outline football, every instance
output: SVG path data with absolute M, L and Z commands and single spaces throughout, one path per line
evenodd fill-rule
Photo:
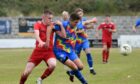
M 120 53 L 125 56 L 129 55 L 132 51 L 132 49 L 131 45 L 127 44 L 122 44 L 120 47 Z

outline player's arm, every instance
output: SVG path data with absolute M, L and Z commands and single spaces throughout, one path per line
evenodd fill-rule
M 115 33 L 117 31 L 116 28 L 115 24 L 113 24 L 111 29 L 109 29 L 110 32 Z
M 66 38 L 66 32 L 62 23 L 63 22 L 58 21 L 54 22 L 58 25 L 56 26 L 55 27 L 56 35 L 57 33 L 60 37 L 65 38 Z
M 52 32 L 53 28 L 53 27 L 52 23 L 51 25 L 47 26 L 47 31 L 46 38 L 47 36 L 46 40 L 46 44 L 45 47 L 47 47 L 48 49 L 50 41 L 50 36 Z
M 114 29 L 110 29 L 110 32 L 115 33 L 117 31 L 116 28 Z
M 36 39 L 39 43 L 38 47 L 43 47 L 45 44 L 46 43 L 42 41 L 39 35 L 40 34 L 39 29 L 39 27 L 36 23 L 34 26 L 34 34 Z
M 83 33 L 84 31 L 84 29 L 78 29 L 77 28 L 76 33 Z
M 136 31 L 136 25 L 133 25 L 132 30 L 135 31 Z
M 97 29 L 96 27 L 95 33 L 96 31 L 95 37 L 98 38 L 99 38 L 99 30 L 103 29 L 102 28 L 102 24 L 101 23 L 98 27 Z
M 136 29 L 140 24 L 140 19 L 138 19 L 133 27 L 132 26 L 133 31 L 136 31 Z
M 97 22 L 97 18 L 96 17 L 90 20 L 83 21 L 82 23 L 85 27 L 87 29 L 93 29 L 95 27 L 92 25 L 95 25 L 93 24 Z

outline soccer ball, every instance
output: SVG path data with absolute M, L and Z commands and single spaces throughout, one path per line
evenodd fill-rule
M 120 47 L 120 53 L 125 56 L 126 56 L 132 52 L 132 47 L 128 44 L 122 44 Z

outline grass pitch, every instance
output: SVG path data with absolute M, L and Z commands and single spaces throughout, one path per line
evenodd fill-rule
M 83 71 L 82 72 L 85 77 L 89 83 L 90 84 L 140 84 L 140 49 L 133 49 L 133 51 L 130 55 L 126 56 L 122 56 L 119 52 L 119 49 L 117 48 L 111 49 L 110 57 L 109 62 L 108 64 L 102 64 L 102 62 L 101 49 L 99 48 L 95 49 L 91 49 L 92 54 L 94 58 L 94 67 L 97 73 L 95 76 L 90 74 L 88 68 L 87 62 L 86 61 L 86 57 L 84 52 L 82 52 L 81 57 L 81 59 L 84 65 L 85 66 Z M 31 53 L 33 49 L 0 49 L 0 84 L 18 84 L 20 77 L 21 74 L 25 67 L 27 60 Z M 70 82 L 66 73 L 64 69 L 64 66 L 59 62 L 57 62 L 57 66 L 53 74 L 49 77 L 43 81 L 43 84 L 80 84 L 80 83 L 75 77 L 75 82 L 73 83 Z M 36 84 L 36 80 L 44 71 L 47 68 L 44 62 L 41 63 L 41 64 L 34 69 L 32 73 L 29 77 L 26 83 L 27 84 Z

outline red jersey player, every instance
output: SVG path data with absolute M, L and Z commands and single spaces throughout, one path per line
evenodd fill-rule
M 112 22 L 111 21 L 111 17 L 108 15 L 106 15 L 105 20 L 104 22 L 100 24 L 98 28 L 97 27 L 96 32 L 97 32 L 96 37 L 100 36 L 98 34 L 98 30 L 102 30 L 102 45 L 103 43 L 102 57 L 103 63 L 107 63 L 108 61 L 109 55 L 109 51 L 111 47 L 112 43 L 112 33 L 115 32 L 116 32 L 116 28 L 114 23 Z
M 50 75 L 53 71 L 56 65 L 56 60 L 55 56 L 53 52 L 53 37 L 54 31 L 50 31 L 54 28 L 54 24 L 52 22 L 53 15 L 51 11 L 47 10 L 46 11 L 45 9 L 42 17 L 42 21 L 40 21 L 36 22 L 34 26 L 34 30 L 36 41 L 36 46 L 32 53 L 30 57 L 23 73 L 21 76 L 20 83 L 18 84 L 24 84 L 27 79 L 27 78 L 32 71 L 42 60 L 45 61 L 45 62 L 48 67 L 40 78 L 38 78 L 37 83 L 38 84 L 42 84 L 42 80 Z M 65 34 L 64 29 L 61 23 L 62 22 L 57 22 L 56 24 L 60 25 L 61 31 L 55 32 L 61 34 L 62 37 Z

